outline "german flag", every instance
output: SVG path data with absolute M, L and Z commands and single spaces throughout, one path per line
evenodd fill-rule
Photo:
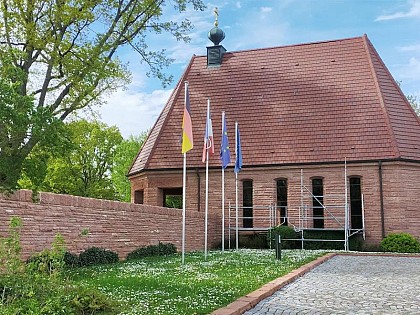
M 192 127 L 191 116 L 190 101 L 188 88 L 188 84 L 186 82 L 185 87 L 185 103 L 183 115 L 183 120 L 182 127 L 183 131 L 182 140 L 182 153 L 186 153 L 187 152 L 193 148 L 193 138 Z

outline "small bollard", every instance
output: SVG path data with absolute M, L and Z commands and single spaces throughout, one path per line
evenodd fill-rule
M 279 233 L 275 233 L 275 245 L 276 255 L 276 259 L 281 260 L 281 237 Z

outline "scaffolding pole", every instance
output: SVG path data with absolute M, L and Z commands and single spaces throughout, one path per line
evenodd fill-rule
M 345 169 L 344 173 L 345 189 L 345 251 L 349 251 L 348 236 L 349 238 L 349 225 L 348 200 L 347 173 L 347 166 L 346 157 L 345 160 Z

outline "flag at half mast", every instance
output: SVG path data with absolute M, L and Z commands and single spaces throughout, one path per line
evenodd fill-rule
M 204 139 L 203 151 L 202 156 L 202 163 L 206 162 L 207 158 L 207 153 L 208 151 L 209 155 L 214 155 L 215 151 L 213 139 L 213 135 L 212 122 L 210 114 L 210 100 L 208 99 L 207 113 L 206 124 Z
M 192 127 L 191 116 L 190 101 L 189 94 L 188 85 L 186 82 L 185 95 L 185 103 L 183 115 L 182 131 L 183 129 L 182 138 L 182 153 L 186 153 L 187 152 L 193 148 L 193 138 Z

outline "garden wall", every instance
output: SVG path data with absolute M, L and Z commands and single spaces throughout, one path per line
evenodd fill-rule
M 11 216 L 17 216 L 23 219 L 23 227 L 21 233 L 21 239 L 23 258 L 50 247 L 55 235 L 59 233 L 65 238 L 67 249 L 72 252 L 78 253 L 92 246 L 106 248 L 117 252 L 121 258 L 125 258 L 126 254 L 138 247 L 163 242 L 170 242 L 175 244 L 177 248 L 181 251 L 182 215 L 182 210 L 151 206 L 48 193 L 40 193 L 39 203 L 33 203 L 31 191 L 21 190 L 10 196 L 0 195 L 0 236 L 6 236 Z M 204 212 L 187 212 L 186 217 L 186 251 L 200 250 L 204 248 Z M 209 246 L 217 245 L 221 238 L 221 226 L 219 216 L 210 213 L 208 221 L 208 242 Z

